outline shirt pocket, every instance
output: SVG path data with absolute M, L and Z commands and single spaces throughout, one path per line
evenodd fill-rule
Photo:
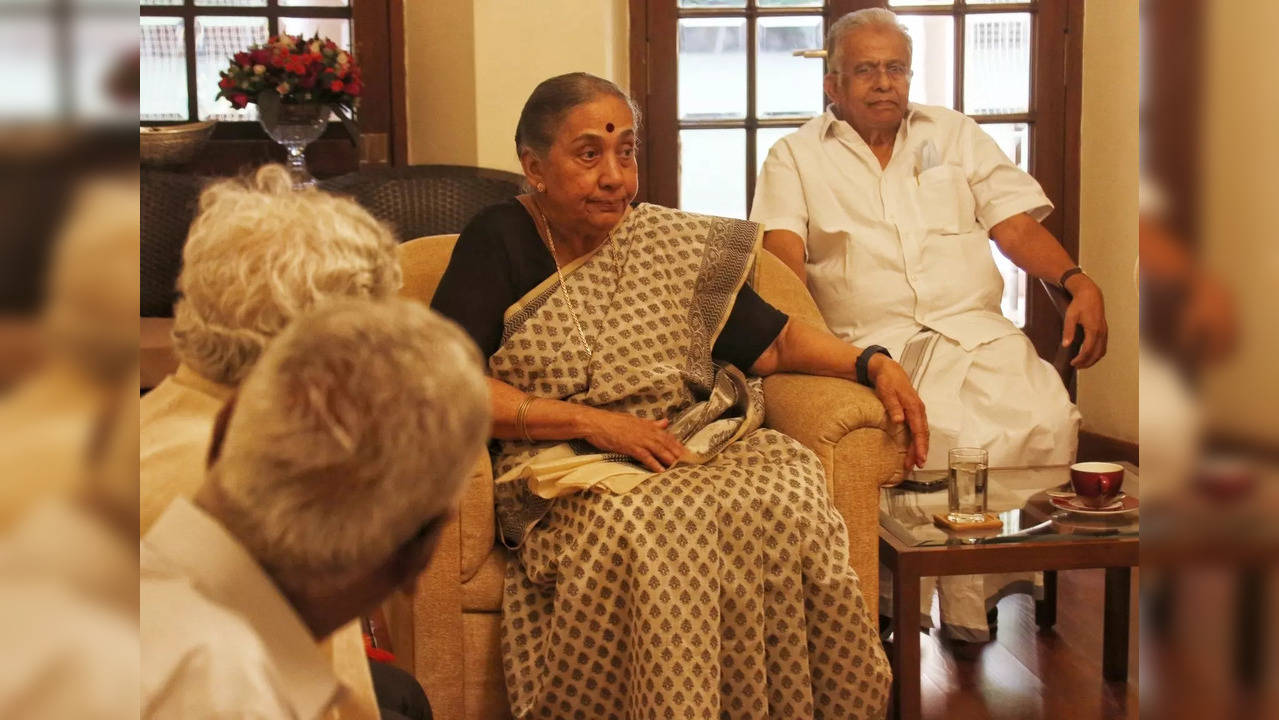
M 962 169 L 956 165 L 945 164 L 931 168 L 919 174 L 915 191 L 915 201 L 923 227 L 931 233 L 954 234 L 969 232 L 975 225 L 975 202 Z

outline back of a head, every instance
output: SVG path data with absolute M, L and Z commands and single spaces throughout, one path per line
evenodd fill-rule
M 400 287 L 400 273 L 393 233 L 354 201 L 311 188 L 294 189 L 292 178 L 282 165 L 269 165 L 258 169 L 252 177 L 217 182 L 202 193 L 199 212 L 188 233 L 178 285 L 180 297 L 175 307 L 174 344 L 179 359 L 200 374 L 219 383 L 233 385 L 241 381 L 269 341 L 297 315 L 333 298 L 387 298 Z
M 474 461 L 478 458 L 490 428 L 488 390 L 478 349 L 458 326 L 417 302 L 394 299 L 383 302 L 340 301 L 298 318 L 268 348 L 241 387 L 209 480 L 228 504 L 227 526 L 277 579 L 298 586 L 332 586 L 382 562 L 429 521 L 448 510 Z

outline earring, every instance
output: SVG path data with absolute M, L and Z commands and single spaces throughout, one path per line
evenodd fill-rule
M 539 182 L 536 187 L 536 191 L 540 193 L 544 193 L 546 191 L 546 187 L 544 183 Z

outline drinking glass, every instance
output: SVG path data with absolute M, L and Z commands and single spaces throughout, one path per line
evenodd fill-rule
M 949 476 L 948 481 L 948 519 L 954 523 L 975 523 L 985 520 L 987 507 L 987 487 L 988 455 L 985 450 L 978 448 L 953 448 L 948 453 Z

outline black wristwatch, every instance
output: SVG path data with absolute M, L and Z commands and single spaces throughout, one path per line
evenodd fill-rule
M 1062 274 L 1058 282 L 1061 287 L 1065 288 L 1067 280 L 1077 274 L 1085 274 L 1081 267 L 1076 266 L 1069 269 Z
M 855 366 L 857 382 L 868 387 L 873 387 L 873 382 L 870 380 L 868 372 L 868 365 L 872 356 L 876 354 L 882 354 L 891 359 L 891 355 L 887 349 L 882 346 L 876 345 L 870 345 L 863 350 L 856 361 Z

